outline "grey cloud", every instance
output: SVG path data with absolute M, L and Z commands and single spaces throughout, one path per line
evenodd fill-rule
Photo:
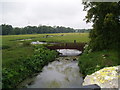
M 3 18 L 2 23 L 5 23 L 10 24 L 14 26 L 27 26 L 28 24 L 33 25 L 37 25 L 42 24 L 46 25 L 48 24 L 54 26 L 54 25 L 58 25 L 67 26 L 75 28 L 91 28 L 91 24 L 86 24 L 83 20 L 86 14 L 87 13 L 83 11 L 83 6 L 79 0 L 41 0 L 37 1 L 31 0 L 30 1 L 18 2 L 0 2 L 0 5 L 2 5 L 2 10 L 3 10 L 2 14 Z M 18 1 L 20 0 L 16 0 Z

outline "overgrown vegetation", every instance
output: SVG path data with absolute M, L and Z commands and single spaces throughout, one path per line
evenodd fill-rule
M 10 48 L 10 46 L 4 45 L 3 44 L 2 49 L 6 49 Z
M 119 57 L 120 53 L 119 54 L 120 48 L 119 49 L 120 41 L 119 43 L 120 39 L 120 2 L 88 2 L 84 2 L 85 7 L 84 8 L 85 11 L 89 11 L 87 12 L 86 21 L 87 22 L 93 22 L 93 28 L 90 33 L 90 40 L 89 44 L 85 47 L 85 50 L 81 57 L 80 55 L 79 64 L 80 70 L 84 75 L 85 76 L 89 74 L 91 74 L 96 71 L 104 67 L 118 65 L 120 65 Z
M 46 65 L 50 62 L 54 60 L 57 56 L 57 52 L 49 50 L 44 47 L 40 46 L 35 46 L 34 55 L 31 56 L 27 58 L 26 59 L 22 58 L 13 62 L 9 65 L 9 68 L 5 67 L 3 67 L 2 72 L 3 77 L 2 78 L 3 84 L 3 88 L 16 88 L 17 85 L 29 76 L 34 75 L 32 74 L 37 73 L 41 71 L 42 67 Z
M 107 49 L 114 49 L 112 48 L 117 49 L 115 48 L 119 49 L 118 44 L 120 40 L 120 2 L 92 2 L 88 3 L 90 2 L 85 2 L 84 4 L 85 6 L 84 10 L 89 11 L 87 12 L 86 21 L 89 22 L 93 22 L 93 28 L 90 33 L 90 38 L 91 40 L 89 44 L 90 48 L 94 51 L 97 51 Z
M 84 76 L 94 73 L 96 71 L 97 71 L 105 67 L 111 66 L 120 65 L 120 61 L 119 60 L 117 51 L 113 50 L 101 50 L 103 51 L 99 51 L 93 52 L 83 53 L 81 57 L 80 55 L 79 62 L 80 71 Z

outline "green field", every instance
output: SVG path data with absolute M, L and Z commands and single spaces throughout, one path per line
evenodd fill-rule
M 2 58 L 3 68 L 5 65 L 5 67 L 9 66 L 9 64 L 19 59 L 20 58 L 25 58 L 32 55 L 33 53 L 33 46 L 26 43 L 28 43 L 34 41 L 40 41 L 55 42 L 73 42 L 75 40 L 78 42 L 88 42 L 89 40 L 88 36 L 90 35 L 87 33 L 59 33 L 55 34 L 37 34 L 21 35 L 8 35 L 2 36 L 2 48 L 3 46 L 2 55 L 3 53 Z M 42 38 L 47 35 L 53 35 L 53 37 Z M 20 41 L 18 41 L 22 39 L 31 39 L 33 40 Z M 64 36 L 59 36 L 59 35 L 63 35 Z

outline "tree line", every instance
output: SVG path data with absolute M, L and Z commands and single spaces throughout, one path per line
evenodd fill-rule
M 90 29 L 76 29 L 75 33 L 76 32 L 83 33 L 88 33 L 92 30 Z
M 73 28 L 58 26 L 53 26 L 55 27 L 42 25 L 40 26 L 28 26 L 21 28 L 17 27 L 13 28 L 12 25 L 9 25 L 4 24 L 0 25 L 0 27 L 2 27 L 1 31 L 2 30 L 1 36 L 2 35 L 12 35 L 27 34 L 35 34 L 50 33 L 69 33 L 74 32 L 74 29 Z

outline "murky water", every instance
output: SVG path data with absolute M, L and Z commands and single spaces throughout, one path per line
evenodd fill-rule
M 29 88 L 78 88 L 82 87 L 82 84 L 83 80 L 79 72 L 78 61 L 75 59 L 78 59 L 78 57 L 73 56 L 75 57 L 62 57 L 56 58 L 56 61 L 54 61 L 43 68 L 42 72 L 35 77 L 31 84 L 32 85 L 26 85 L 28 89 Z M 74 61 L 75 60 L 77 61 Z

